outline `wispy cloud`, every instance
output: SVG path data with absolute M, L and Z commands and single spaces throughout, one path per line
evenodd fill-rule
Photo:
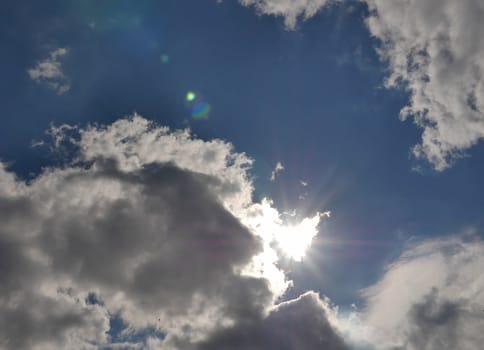
M 285 169 L 282 163 L 278 161 L 274 169 L 271 173 L 270 181 L 275 181 L 278 174 L 279 173 Z
M 37 63 L 34 68 L 32 68 L 27 71 L 31 79 L 37 82 L 45 85 L 60 95 L 69 91 L 70 87 L 70 81 L 63 73 L 60 59 L 69 53 L 67 48 L 59 48 L 52 51 L 47 58 Z

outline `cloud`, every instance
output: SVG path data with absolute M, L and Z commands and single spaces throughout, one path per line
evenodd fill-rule
M 408 249 L 396 262 L 391 265 L 378 283 L 364 291 L 367 302 L 367 308 L 363 314 L 363 324 L 373 330 L 373 342 L 382 349 L 405 350 L 430 350 L 455 349 L 472 350 L 481 348 L 484 337 L 482 330 L 484 326 L 483 308 L 484 302 L 484 278 L 481 272 L 484 261 L 484 243 L 480 240 L 474 241 L 460 237 L 447 238 L 423 242 Z
M 478 349 L 483 341 L 484 278 L 480 272 L 484 262 L 484 243 L 473 236 L 431 240 L 412 245 L 387 270 L 378 282 L 364 291 L 365 308 L 349 317 L 338 314 L 337 308 L 311 291 L 291 301 L 279 302 L 292 283 L 278 266 L 279 258 L 274 248 L 284 232 L 283 218 L 267 199 L 259 203 L 251 201 L 252 187 L 249 174 L 251 160 L 244 154 L 234 152 L 231 145 L 221 140 L 203 141 L 192 137 L 188 131 L 171 131 L 136 115 L 105 126 L 82 127 L 60 126 L 51 130 L 54 150 L 65 146 L 75 156 L 61 167 L 49 168 L 28 183 L 18 179 L 2 165 L 0 169 L 0 268 L 3 274 L 0 289 L 0 313 L 8 316 L 0 319 L 0 349 L 88 349 L 117 348 L 179 350 L 223 349 L 229 347 L 258 350 L 275 347 L 283 349 L 352 349 L 353 345 L 386 350 Z M 118 317 L 127 325 L 113 345 L 111 320 Z M 307 232 L 317 230 L 318 216 L 312 219 Z M 143 333 L 147 335 L 142 340 L 134 335 Z M 146 330 L 156 330 L 161 338 Z
M 0 269 L 3 273 L 0 288 L 0 322 L 0 349 L 92 349 L 113 348 L 188 350 L 223 349 L 229 346 L 242 349 L 350 349 L 352 343 L 369 348 L 401 350 L 479 349 L 483 341 L 484 278 L 480 272 L 484 262 L 484 243 L 472 236 L 430 240 L 410 246 L 398 260 L 389 266 L 380 280 L 363 292 L 367 307 L 361 312 L 354 312 L 353 319 L 339 315 L 336 308 L 313 292 L 308 292 L 293 300 L 280 303 L 280 298 L 292 283 L 278 266 L 278 253 L 272 249 L 284 227 L 281 216 L 267 199 L 258 204 L 251 200 L 252 187 L 248 173 L 251 161 L 246 155 L 234 152 L 231 145 L 221 140 L 204 141 L 193 138 L 188 131 L 171 131 L 136 115 L 107 126 L 72 127 L 62 126 L 51 131 L 54 149 L 70 146 L 75 158 L 60 167 L 46 169 L 29 183 L 18 179 L 2 165 L 0 169 Z M 110 333 L 112 317 L 118 317 L 127 325 L 114 345 Z M 152 329 L 165 336 L 160 338 L 146 331 Z M 147 336 L 143 339 L 131 337 L 144 331 Z M 310 230 L 315 229 L 319 221 L 312 218 Z
M 399 1 L 390 3 L 383 0 L 367 0 L 372 13 L 367 21 L 371 34 L 381 40 L 380 55 L 389 62 L 391 73 L 387 81 L 387 86 L 396 86 L 401 80 L 411 93 L 409 104 L 401 112 L 401 119 L 412 117 L 417 125 L 423 128 L 422 142 L 413 148 L 413 153 L 418 157 L 426 158 L 440 171 L 450 166 L 453 159 L 457 157 L 484 137 L 484 58 L 484 41 L 479 34 L 484 29 L 481 20 L 484 15 L 484 4 L 478 0 L 466 0 L 458 2 L 449 0 L 443 1 L 426 0 L 422 1 Z
M 275 181 L 277 174 L 284 170 L 285 169 L 281 162 L 277 162 L 277 163 L 274 169 L 271 174 L 270 180 L 273 181 Z
M 60 59 L 69 53 L 67 48 L 59 48 L 52 51 L 46 59 L 37 63 L 34 68 L 32 68 L 27 71 L 31 79 L 37 82 L 45 85 L 60 95 L 66 93 L 70 88 L 70 81 L 63 73 Z
M 331 324 L 330 319 L 335 316 L 334 311 L 327 300 L 321 300 L 315 292 L 307 292 L 296 299 L 288 302 L 282 303 L 272 310 L 268 317 L 248 324 L 239 324 L 235 327 L 216 334 L 209 340 L 201 345 L 200 350 L 218 350 L 226 349 L 243 350 L 248 349 L 257 350 L 274 349 L 287 350 L 300 349 L 315 350 L 319 349 L 336 350 L 343 350 L 348 349 L 337 329 Z
M 277 306 L 278 299 L 291 284 L 277 265 L 277 255 L 270 245 L 281 226 L 280 215 L 266 200 L 261 203 L 252 202 L 252 186 L 248 172 L 251 161 L 246 155 L 234 152 L 230 144 L 220 140 L 204 141 L 192 137 L 188 131 L 171 131 L 136 115 L 107 126 L 91 126 L 80 128 L 65 125 L 51 129 L 53 149 L 74 156 L 61 167 L 48 168 L 28 183 L 18 179 L 1 164 L 0 169 L 0 269 L 3 273 L 0 288 L 0 314 L 9 316 L 0 319 L 0 349 L 101 349 L 114 340 L 108 335 L 112 318 L 119 317 L 128 327 L 122 331 L 122 342 L 108 346 L 114 348 L 179 349 L 200 349 L 226 332 L 271 322 L 286 306 Z M 162 339 L 152 336 L 130 342 L 130 335 L 153 328 L 167 336 Z M 340 337 L 329 326 L 323 329 L 323 335 L 332 341 Z M 325 316 L 322 312 L 320 323 L 324 324 Z M 313 316 L 301 311 L 310 320 Z
M 400 118 L 404 120 L 410 117 L 423 130 L 421 143 L 412 148 L 412 154 L 418 158 L 427 159 L 439 172 L 452 165 L 454 160 L 465 155 L 465 151 L 480 141 L 484 136 L 484 40 L 480 34 L 483 30 L 484 4 L 479 0 L 465 0 L 457 2 L 452 0 L 400 0 L 396 1 L 378 0 L 365 0 L 371 13 L 366 21 L 371 35 L 379 39 L 380 44 L 377 50 L 381 58 L 388 63 L 390 74 L 385 83 L 386 87 L 402 87 L 408 90 L 410 94 L 409 104 L 400 111 Z M 299 18 L 307 19 L 313 16 L 321 9 L 337 1 L 317 0 L 313 1 L 265 0 L 241 0 L 242 5 L 254 5 L 260 13 L 285 17 L 286 28 L 294 29 Z
M 283 16 L 285 20 L 285 24 L 287 28 L 294 29 L 296 26 L 299 18 L 307 19 L 313 16 L 322 8 L 330 4 L 341 0 L 239 0 L 242 5 L 255 7 L 259 13 L 279 16 Z

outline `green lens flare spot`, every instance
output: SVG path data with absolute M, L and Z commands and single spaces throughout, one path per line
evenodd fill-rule
M 192 92 L 188 92 L 186 95 L 186 100 L 189 102 L 191 102 L 195 100 L 196 98 L 196 94 Z
M 169 55 L 166 54 L 162 54 L 160 57 L 161 62 L 165 64 L 168 63 L 169 63 L 170 59 Z

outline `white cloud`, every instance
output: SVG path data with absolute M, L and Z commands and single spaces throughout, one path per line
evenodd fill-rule
M 395 86 L 400 80 L 404 82 L 411 93 L 410 102 L 401 112 L 401 118 L 413 117 L 415 122 L 423 129 L 422 142 L 412 150 L 417 157 L 426 157 L 439 171 L 448 168 L 453 160 L 484 137 L 484 40 L 480 34 L 483 30 L 484 3 L 480 0 L 446 1 L 429 0 L 401 1 L 367 0 L 372 13 L 368 20 L 369 31 L 383 43 L 378 53 L 389 62 L 391 74 L 387 81 L 387 86 Z
M 278 161 L 274 169 L 271 173 L 270 181 L 275 181 L 276 179 L 277 174 L 284 170 L 285 169 L 282 163 Z
M 242 5 L 249 6 L 254 6 L 259 13 L 285 17 L 285 26 L 293 30 L 296 26 L 299 18 L 307 19 L 315 15 L 323 7 L 335 2 L 342 1 L 340 0 L 239 0 Z
M 181 349 L 198 349 L 225 333 L 249 326 L 263 324 L 275 314 L 274 305 L 291 283 L 277 266 L 277 256 L 271 245 L 282 225 L 279 212 L 267 202 L 252 203 L 252 185 L 247 172 L 252 161 L 243 154 L 234 152 L 231 145 L 221 140 L 205 141 L 192 138 L 188 131 L 170 131 L 136 115 L 105 127 L 93 126 L 82 129 L 65 125 L 51 130 L 54 149 L 65 146 L 77 149 L 77 158 L 60 168 L 48 168 L 29 183 L 19 180 L 2 165 L 0 169 L 0 268 L 3 274 L 0 289 L 0 314 L 9 316 L 0 319 L 0 349 L 99 349 L 111 342 L 106 333 L 111 315 L 119 315 L 129 326 L 126 334 L 149 327 L 158 329 L 167 335 L 164 341 L 150 337 L 142 343 L 113 345 L 112 348 Z M 329 325 L 325 330 L 325 337 L 341 342 L 339 336 Z M 89 293 L 94 293 L 99 303 L 88 302 Z M 304 330 L 295 330 L 294 337 Z M 300 317 L 314 317 L 306 313 Z
M 484 300 L 484 277 L 481 271 L 484 264 L 484 244 L 481 240 L 469 241 L 460 237 L 427 241 L 410 248 L 394 263 L 390 266 L 379 282 L 364 291 L 367 302 L 367 308 L 363 315 L 363 324 L 373 331 L 372 341 L 383 349 L 420 350 L 449 350 L 453 349 L 474 350 L 481 349 L 484 338 L 482 331 L 484 324 L 483 310 Z
M 67 48 L 59 48 L 52 51 L 46 59 L 37 63 L 34 68 L 32 68 L 27 71 L 31 79 L 39 83 L 45 84 L 46 86 L 55 91 L 60 95 L 66 93 L 70 88 L 70 83 L 68 78 L 63 73 L 60 59 L 69 53 Z
M 423 129 L 422 141 L 411 150 L 417 158 L 425 158 L 440 172 L 451 165 L 454 159 L 464 155 L 465 151 L 480 141 L 484 136 L 484 40 L 481 34 L 483 30 L 484 4 L 481 0 L 394 0 L 365 0 L 371 12 L 367 20 L 370 34 L 382 41 L 377 53 L 389 64 L 390 74 L 386 82 L 386 87 L 403 86 L 411 93 L 408 105 L 402 109 L 400 115 L 402 119 L 413 118 L 414 122 Z M 323 0 L 303 0 L 299 1 L 283 0 L 239 0 L 244 5 L 254 5 L 260 13 L 285 17 L 286 26 L 293 30 L 299 17 L 308 18 L 335 1 Z

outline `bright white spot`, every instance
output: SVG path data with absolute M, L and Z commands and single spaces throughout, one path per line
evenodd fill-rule
M 317 227 L 320 221 L 321 217 L 330 215 L 329 211 L 324 213 L 319 213 L 313 217 L 303 219 L 299 224 L 291 226 L 285 226 L 281 227 L 279 232 L 275 236 L 274 238 L 278 246 L 282 251 L 285 254 L 296 261 L 301 261 L 304 257 L 314 238 L 318 232 Z
M 287 225 L 281 217 L 288 216 L 287 213 L 281 213 L 274 207 L 271 200 L 265 198 L 259 203 L 255 203 L 244 211 L 237 215 L 245 226 L 262 239 L 263 245 L 263 252 L 253 259 L 252 263 L 244 269 L 243 273 L 247 275 L 266 278 L 269 282 L 276 299 L 284 294 L 288 287 L 292 285 L 292 281 L 286 279 L 284 271 L 280 269 L 277 263 L 281 256 L 281 254 L 297 261 L 301 261 L 311 244 L 314 237 L 318 232 L 317 228 L 322 217 L 329 217 L 331 212 L 318 213 L 313 217 L 303 219 L 300 223 L 291 226 Z

